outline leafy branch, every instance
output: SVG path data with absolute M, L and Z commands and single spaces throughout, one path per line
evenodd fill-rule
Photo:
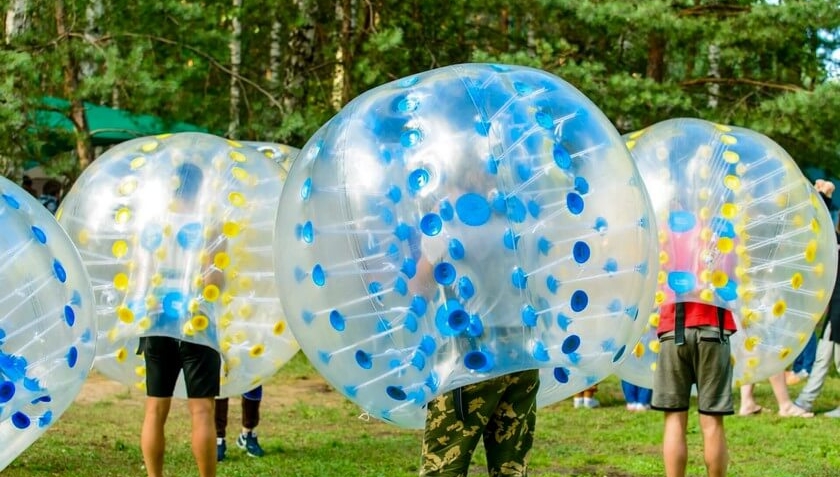
M 145 39 L 151 41 L 178 47 L 183 48 L 201 57 L 206 60 L 213 66 L 239 81 L 252 87 L 265 96 L 273 106 L 282 109 L 282 104 L 274 95 L 254 81 L 246 77 L 239 74 L 235 74 L 232 70 L 217 60 L 211 55 L 195 47 L 173 40 L 160 36 L 127 32 L 111 34 L 98 38 L 97 41 L 104 42 L 117 37 L 124 37 Z M 83 37 L 86 41 L 90 41 L 88 36 L 81 34 L 75 33 L 74 36 Z
M 707 77 L 682 81 L 678 84 L 682 87 L 688 87 L 715 84 L 734 85 L 738 84 L 778 90 L 794 92 L 807 91 L 806 89 L 796 85 L 754 80 L 745 78 L 723 78 Z

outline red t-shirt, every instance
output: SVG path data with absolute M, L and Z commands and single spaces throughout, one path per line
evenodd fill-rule
M 719 327 L 717 309 L 714 305 L 692 302 L 684 302 L 685 316 L 685 328 L 704 326 Z M 667 304 L 660 307 L 660 319 L 656 334 L 660 335 L 675 329 L 675 304 Z M 732 315 L 729 310 L 725 310 L 724 315 L 724 329 L 733 332 L 738 331 Z

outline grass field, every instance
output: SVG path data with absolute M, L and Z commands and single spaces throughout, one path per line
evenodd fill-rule
M 375 420 L 363 420 L 361 411 L 326 384 L 300 353 L 266 387 L 259 434 L 267 455 L 262 459 L 250 458 L 233 445 L 240 418 L 238 399 L 231 399 L 228 459 L 219 465 L 218 476 L 361 477 L 397 477 L 417 475 L 422 431 L 401 429 Z M 570 400 L 539 410 L 537 434 L 531 460 L 531 476 L 642 477 L 663 475 L 660 452 L 662 417 L 658 412 L 636 413 L 626 412 L 618 380 L 612 376 L 599 386 L 598 396 L 603 406 L 597 409 L 573 409 Z M 2 477 L 32 477 L 59 476 L 122 477 L 145 476 L 139 442 L 143 395 L 93 373 L 79 398 L 51 429 L 1 473 Z M 818 416 L 812 419 L 778 417 L 769 384 L 759 383 L 755 395 L 765 411 L 757 416 L 726 418 L 731 457 L 730 475 L 741 477 L 807 477 L 840 476 L 840 421 Z M 166 476 L 197 476 L 190 450 L 188 416 L 185 404 L 178 400 L 172 411 L 167 428 Z M 692 412 L 689 421 L 689 476 L 703 476 L 702 448 L 696 413 Z M 832 375 L 815 407 L 817 412 L 826 412 L 840 402 L 840 378 Z M 476 453 L 470 475 L 485 475 L 483 450 Z M 790 388 L 794 398 L 802 384 Z

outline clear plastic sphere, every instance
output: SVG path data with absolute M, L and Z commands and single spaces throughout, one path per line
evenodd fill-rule
M 142 388 L 146 385 L 144 359 L 135 353 L 140 336 L 167 336 L 209 346 L 221 352 L 223 365 L 220 371 L 222 397 L 244 393 L 274 374 L 299 348 L 288 327 L 277 294 L 272 263 L 272 228 L 282 187 L 281 168 L 254 149 L 207 133 L 184 133 L 174 135 L 142 138 L 122 143 L 103 154 L 81 175 L 62 203 L 58 218 L 79 249 L 94 286 L 100 334 L 96 368 L 112 379 Z M 182 382 L 176 390 L 178 396 L 186 395 Z
M 0 411 L 0 472 L 52 425 L 73 402 L 87 377 L 95 358 L 96 326 L 93 293 L 78 251 L 52 215 L 38 200 L 4 177 L 0 178 L 0 291 Z
M 616 373 L 625 380 L 651 388 L 659 345 L 655 330 L 658 323 L 658 306 L 678 302 L 708 303 L 731 311 L 740 330 L 731 337 L 735 386 L 761 380 L 785 369 L 805 345 L 828 304 L 837 271 L 837 246 L 832 221 L 824 202 L 787 152 L 766 136 L 748 129 L 722 125 L 696 119 L 671 119 L 624 137 L 646 184 L 658 219 L 660 248 L 658 289 L 646 332 Z
M 655 284 L 656 248 L 652 212 L 643 184 L 617 132 L 596 106 L 572 86 L 547 72 L 519 66 L 464 64 L 427 71 L 375 88 L 352 101 L 309 140 L 293 164 L 278 213 L 275 236 L 277 275 L 288 320 L 308 357 L 329 382 L 372 415 L 404 427 L 422 427 L 427 401 L 453 388 L 524 369 L 547 368 L 550 380 L 541 385 L 558 399 L 584 389 L 587 381 L 605 378 L 641 333 L 637 307 L 650 301 Z
M 282 170 L 281 177 L 284 182 L 287 175 L 295 159 L 300 152 L 300 149 L 284 144 L 270 142 L 250 141 L 242 141 L 242 144 L 256 149 L 268 158 L 272 160 L 279 165 Z

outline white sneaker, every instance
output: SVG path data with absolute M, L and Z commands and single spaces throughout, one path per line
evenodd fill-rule
M 575 409 L 583 407 L 584 403 L 584 398 L 578 397 L 574 397 L 573 400 L 573 405 Z
M 833 418 L 840 418 L 840 407 L 838 407 L 831 411 L 827 412 L 824 414 L 822 414 L 826 417 Z
M 600 404 L 598 400 L 594 398 L 588 398 L 584 397 L 583 400 L 583 406 L 587 408 L 595 408 L 599 407 Z

